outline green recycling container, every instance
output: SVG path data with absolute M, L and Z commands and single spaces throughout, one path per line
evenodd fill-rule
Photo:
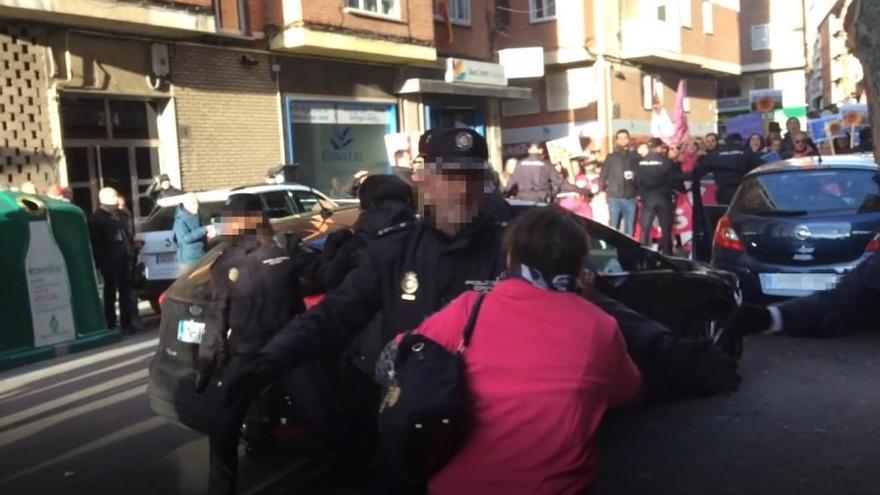
M 98 290 L 86 219 L 82 210 L 73 205 L 44 197 L 11 192 L 0 192 L 0 316 L 0 370 L 91 348 L 120 340 L 119 332 L 106 329 Z

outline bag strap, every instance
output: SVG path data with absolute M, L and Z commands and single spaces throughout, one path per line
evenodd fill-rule
M 470 341 L 474 331 L 480 308 L 487 293 L 480 293 L 477 300 L 472 309 L 462 335 L 462 339 L 457 352 L 459 353 L 463 352 L 465 348 L 469 346 Z

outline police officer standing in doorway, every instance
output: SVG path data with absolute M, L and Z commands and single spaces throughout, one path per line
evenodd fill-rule
M 321 354 L 338 349 L 362 330 L 378 312 L 382 312 L 383 338 L 386 343 L 400 333 L 414 329 L 429 315 L 437 311 L 466 290 L 488 290 L 507 268 L 501 241 L 509 211 L 499 192 L 487 193 L 491 185 L 491 172 L 487 164 L 488 152 L 485 138 L 469 129 L 437 129 L 422 135 L 419 149 L 425 164 L 419 179 L 418 190 L 421 219 L 386 231 L 368 244 L 359 264 L 345 279 L 341 287 L 327 294 L 321 303 L 289 323 L 256 357 L 252 363 L 227 379 L 227 403 L 244 400 L 283 372 Z M 735 361 L 706 342 L 673 338 L 667 328 L 592 290 L 588 298 L 616 319 L 628 344 L 628 350 L 640 368 L 645 382 L 656 393 L 708 395 L 733 391 L 738 383 Z
M 660 251 L 666 254 L 672 254 L 672 228 L 674 220 L 674 213 L 673 194 L 676 189 L 682 190 L 680 172 L 672 161 L 667 158 L 662 152 L 664 145 L 663 141 L 658 138 L 653 138 L 649 143 L 650 153 L 639 161 L 636 176 L 641 201 L 640 222 L 642 245 L 649 245 L 654 217 L 658 219 L 662 235 L 660 245 Z
M 199 348 L 199 371 L 195 390 L 199 395 L 213 382 L 223 384 L 211 378 L 218 366 L 225 365 L 224 376 L 248 366 L 260 349 L 288 322 L 305 309 L 298 276 L 286 251 L 275 243 L 271 226 L 258 196 L 251 194 L 233 194 L 222 209 L 222 234 L 229 243 L 224 252 L 211 266 L 211 276 L 214 283 L 214 304 L 207 315 L 205 333 Z M 234 494 L 236 490 L 239 436 L 242 423 L 251 401 L 251 397 L 238 399 L 230 407 L 217 410 L 210 435 L 209 494 Z M 309 396 L 308 381 L 323 378 L 313 362 L 283 377 L 282 389 L 296 391 L 298 399 Z M 325 404 L 310 404 L 301 412 L 306 415 L 320 410 Z M 306 417 L 316 426 L 321 428 L 320 419 Z

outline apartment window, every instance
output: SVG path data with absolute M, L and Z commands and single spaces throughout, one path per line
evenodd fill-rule
M 759 75 L 754 77 L 754 90 L 768 89 L 772 89 L 771 79 L 770 75 L 766 74 L 764 75 Z
M 452 23 L 457 24 L 470 25 L 471 21 L 470 6 L 470 0 L 447 0 L 447 5 L 449 12 L 449 16 Z M 443 19 L 440 8 L 441 0 L 434 0 L 434 9 L 435 19 L 439 20 Z
M 761 25 L 755 25 L 751 26 L 751 48 L 753 51 L 768 50 L 770 49 L 770 28 L 769 24 L 763 24 Z
M 346 0 L 345 4 L 348 9 L 365 13 L 386 17 L 400 18 L 400 0 Z
M 667 19 L 667 8 L 665 4 L 662 4 L 657 6 L 657 19 L 662 22 L 665 22 Z
M 642 75 L 642 105 L 644 110 L 653 110 L 654 101 L 655 97 L 659 103 L 663 104 L 663 86 L 661 81 L 659 78 L 649 75 Z
M 679 0 L 680 26 L 688 28 L 692 28 L 692 0 Z
M 706 34 L 713 34 L 714 32 L 713 4 L 711 0 L 702 0 L 702 16 L 703 32 Z
M 511 16 L 511 11 L 509 3 L 509 0 L 496 0 L 496 10 L 495 14 L 496 26 L 499 30 L 505 30 L 510 26 Z
M 538 22 L 556 19 L 556 0 L 530 0 L 530 14 L 531 22 Z

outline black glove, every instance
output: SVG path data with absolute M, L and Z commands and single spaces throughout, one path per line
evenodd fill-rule
M 737 336 L 741 337 L 770 330 L 773 323 L 772 317 L 770 311 L 764 306 L 745 304 L 738 308 L 731 314 L 723 325 L 724 331 L 730 333 L 732 337 Z
M 282 366 L 268 355 L 262 354 L 257 356 L 250 363 L 239 366 L 234 366 L 229 370 L 224 378 L 224 385 L 226 389 L 222 406 L 227 407 L 238 401 L 251 402 L 269 385 L 282 374 Z
M 212 372 L 210 369 L 200 369 L 197 373 L 195 381 L 195 395 L 198 396 L 202 395 L 207 388 L 210 383 Z

